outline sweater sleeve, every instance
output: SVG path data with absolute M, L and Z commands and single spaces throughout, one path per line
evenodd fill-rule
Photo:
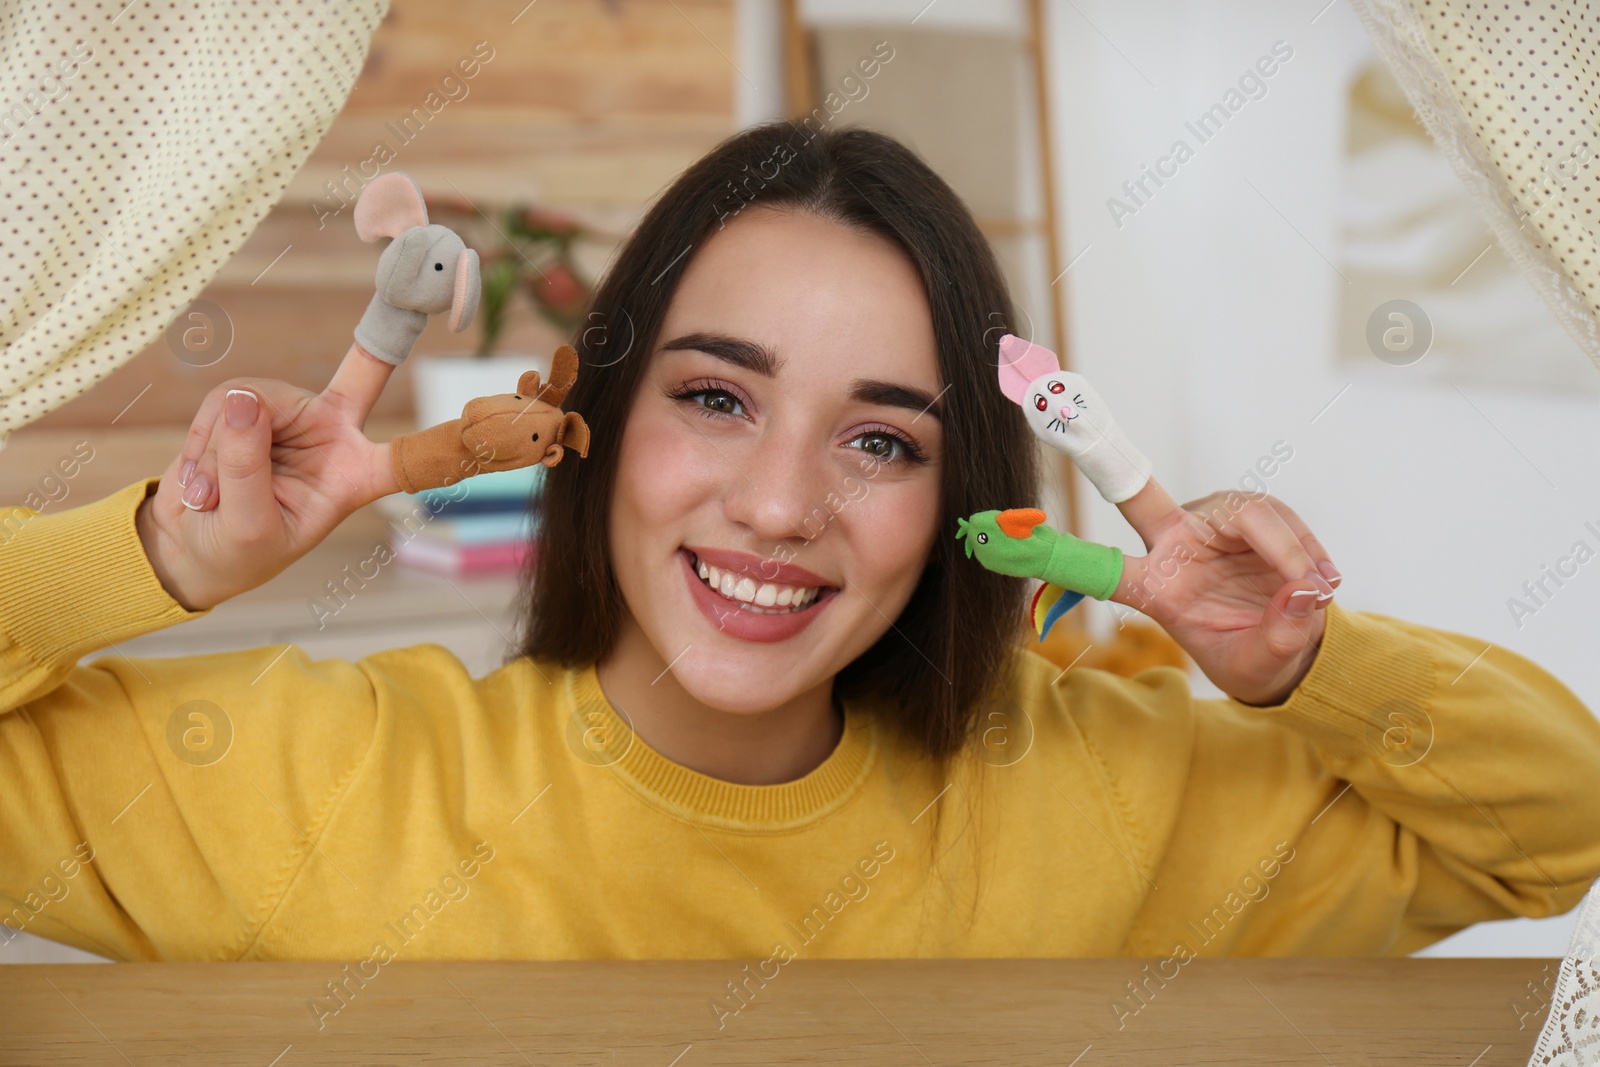
M 282 645 L 202 656 L 140 659 L 111 654 L 79 667 L 81 657 L 140 634 L 205 614 L 185 610 L 160 586 L 134 525 L 137 507 L 160 481 L 150 477 L 93 503 L 49 515 L 25 507 L 0 510 L 0 841 L 0 957 L 12 930 L 23 930 L 122 960 L 237 958 L 246 951 L 303 864 L 337 861 L 317 853 L 317 836 L 370 744 L 376 713 L 375 686 L 361 664 L 335 660 L 311 662 L 301 649 Z
M 1126 947 L 1131 954 L 1169 956 L 1180 944 L 1197 954 L 1407 954 L 1479 921 L 1557 915 L 1573 908 L 1600 871 L 1600 722 L 1567 686 L 1532 661 L 1481 639 L 1367 612 L 1347 611 L 1334 601 L 1314 665 L 1284 703 L 1266 707 L 1192 696 L 1182 671 L 1158 667 L 1133 678 L 1087 682 L 1112 689 L 1108 699 L 1078 701 L 1074 713 L 1089 751 L 1103 767 L 1152 885 Z

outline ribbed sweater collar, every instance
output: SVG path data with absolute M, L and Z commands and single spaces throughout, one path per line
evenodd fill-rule
M 595 666 L 568 669 L 566 682 L 573 712 L 568 745 L 583 762 L 610 769 L 647 801 L 673 815 L 705 825 L 748 831 L 785 831 L 822 819 L 843 805 L 867 778 L 877 754 L 876 728 L 871 715 L 848 700 L 844 702 L 845 724 L 839 743 L 825 761 L 799 780 L 773 785 L 745 785 L 714 778 L 670 760 L 643 741 L 608 702 L 599 683 Z

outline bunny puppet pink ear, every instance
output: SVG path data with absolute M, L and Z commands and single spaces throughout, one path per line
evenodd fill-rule
M 356 201 L 353 216 L 357 234 L 364 241 L 371 242 L 383 237 L 397 237 L 408 229 L 429 224 L 421 188 L 407 175 L 398 171 L 379 176 L 363 188 Z
M 1050 350 L 1007 333 L 1000 339 L 998 374 L 1000 388 L 1007 397 L 1019 405 L 1024 404 L 1029 385 L 1038 378 L 1062 370 L 1058 357 Z
M 447 324 L 451 332 L 461 332 L 467 329 L 473 320 L 480 296 L 481 286 L 478 255 L 475 250 L 466 247 L 457 257 L 455 268 L 453 296 Z

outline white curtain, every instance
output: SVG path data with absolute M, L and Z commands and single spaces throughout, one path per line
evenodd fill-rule
M 0 3 L 0 447 L 10 432 L 79 395 L 151 343 L 214 276 L 276 201 L 344 104 L 389 0 L 29 0 Z
M 1587 0 L 1352 0 L 1359 17 L 1422 121 L 1478 205 L 1503 251 L 1529 280 L 1567 331 L 1600 368 L 1600 109 L 1600 10 Z

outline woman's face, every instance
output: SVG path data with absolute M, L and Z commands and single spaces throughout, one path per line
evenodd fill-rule
M 940 492 L 942 389 L 930 312 L 916 268 L 898 245 L 815 216 L 751 207 L 697 247 L 675 293 L 624 428 L 609 528 L 611 559 L 630 617 L 691 697 L 724 711 L 764 712 L 824 684 L 886 632 L 916 587 L 935 535 Z

